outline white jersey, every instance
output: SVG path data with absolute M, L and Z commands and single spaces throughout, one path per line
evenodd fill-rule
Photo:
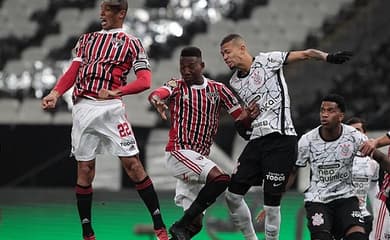
M 304 201 L 326 203 L 342 198 L 347 198 L 355 196 L 354 187 L 352 181 L 352 170 L 354 158 L 358 151 L 360 146 L 367 137 L 352 127 L 342 123 L 342 133 L 340 137 L 333 141 L 324 141 L 320 135 L 320 126 L 303 135 L 298 142 L 298 158 L 295 164 L 300 167 L 304 167 L 308 162 L 310 165 L 311 173 L 310 186 L 305 192 Z
M 373 182 L 377 182 L 379 178 L 379 164 L 374 160 L 367 156 L 365 157 L 358 155 L 354 158 L 353 169 L 353 183 L 355 187 L 355 193 L 359 200 L 359 204 L 361 212 L 365 216 L 371 215 L 367 209 L 367 197 L 369 190 L 370 186 Z
M 287 87 L 283 73 L 282 68 L 288 56 L 288 52 L 276 52 L 261 53 L 255 57 L 247 76 L 239 76 L 238 71 L 234 73 L 230 80 L 230 85 L 246 105 L 254 101 L 256 101 L 260 109 L 260 114 L 252 123 L 253 130 L 250 139 L 255 139 L 274 132 L 278 132 L 285 135 L 296 135 L 291 116 L 290 105 L 290 100 Z

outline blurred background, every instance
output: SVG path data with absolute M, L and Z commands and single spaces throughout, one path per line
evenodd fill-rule
M 316 62 L 291 64 L 284 68 L 292 104 L 292 115 L 299 135 L 319 124 L 318 118 L 320 100 L 323 95 L 332 92 L 342 94 L 347 100 L 347 117 L 358 116 L 367 120 L 370 138 L 381 135 L 389 128 L 390 116 L 390 105 L 388 100 L 390 68 L 390 30 L 388 14 L 390 1 L 381 0 L 129 0 L 129 8 L 125 28 L 132 34 L 140 38 L 148 52 L 151 62 L 153 74 L 153 88 L 160 86 L 173 76 L 179 77 L 178 64 L 179 54 L 183 46 L 194 45 L 201 48 L 206 66 L 205 75 L 213 79 L 227 83 L 231 73 L 226 67 L 219 54 L 219 43 L 224 36 L 230 33 L 239 33 L 246 39 L 253 56 L 261 51 L 282 50 L 286 51 L 316 48 L 329 52 L 347 50 L 354 52 L 353 60 L 343 65 L 333 65 Z M 81 33 L 99 30 L 100 0 L 0 0 L 0 130 L 0 239 L 10 240 L 25 239 L 26 234 L 32 239 L 70 239 L 79 239 L 80 231 L 73 192 L 76 176 L 75 160 L 69 157 L 70 149 L 71 114 L 72 104 L 70 90 L 62 97 L 55 110 L 47 112 L 41 110 L 40 101 L 51 89 L 71 61 L 71 51 Z M 137 224 L 149 224 L 149 218 L 116 158 L 108 155 L 100 155 L 97 160 L 97 174 L 94 184 L 96 202 L 94 206 L 97 236 L 101 239 L 123 238 L 132 239 L 154 239 L 148 235 L 136 235 Z M 142 160 L 160 195 L 166 220 L 169 225 L 182 214 L 173 203 L 175 180 L 167 173 L 163 159 L 168 127 L 150 107 L 146 99 L 150 90 L 141 94 L 125 97 L 128 115 L 139 144 Z M 302 212 L 302 196 L 299 192 L 306 186 L 307 171 L 302 170 L 295 187 L 288 193 L 282 204 L 282 228 L 281 239 L 308 239 Z M 231 118 L 226 114 L 222 118 L 219 132 L 211 156 L 227 171 L 231 172 L 235 160 L 245 144 L 235 132 Z M 209 210 L 206 216 L 205 228 L 196 239 L 241 239 L 240 235 L 229 235 L 232 230 L 223 201 L 219 202 Z M 254 213 L 263 207 L 260 189 L 255 189 L 247 196 Z M 258 226 L 259 237 L 262 238 L 262 226 Z M 135 76 L 130 74 L 128 82 Z

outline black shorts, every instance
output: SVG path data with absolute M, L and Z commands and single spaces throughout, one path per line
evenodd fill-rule
M 288 136 L 277 133 L 273 133 L 263 137 L 249 141 L 239 158 L 237 168 L 233 174 L 231 180 L 232 184 L 247 186 L 263 185 L 264 192 L 271 193 L 281 193 L 285 191 L 285 187 L 290 173 L 297 159 L 297 136 Z
M 338 199 L 333 201 L 329 203 L 325 203 L 305 202 L 306 215 L 308 223 L 308 227 L 311 234 L 318 232 L 328 232 L 332 234 L 336 239 L 341 239 L 349 228 L 353 226 L 360 226 L 365 227 L 365 223 L 362 215 L 359 208 L 359 200 L 355 197 L 350 197 L 352 198 Z

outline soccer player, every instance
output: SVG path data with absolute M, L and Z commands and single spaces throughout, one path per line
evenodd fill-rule
M 77 161 L 77 177 L 76 194 L 78 211 L 82 227 L 82 235 L 85 240 L 92 240 L 96 238 L 92 225 L 91 210 L 93 190 L 92 185 L 95 173 L 95 164 L 96 154 L 106 150 L 119 158 L 130 179 L 135 183 L 135 187 L 146 206 L 152 218 L 157 239 L 162 240 L 168 240 L 168 235 L 160 211 L 159 201 L 151 180 L 145 171 L 139 158 L 139 151 L 133 131 L 126 117 L 125 107 L 121 99 L 125 95 L 139 93 L 151 87 L 151 74 L 149 62 L 145 51 L 139 39 L 124 32 L 122 27 L 126 16 L 128 5 L 126 0 L 103 0 L 100 7 L 100 18 L 102 30 L 82 35 L 75 46 L 75 56 L 69 68 L 59 80 L 52 91 L 41 100 L 43 109 L 54 108 L 59 97 L 74 85 L 73 96 L 74 106 L 72 112 L 73 119 L 72 136 L 72 153 Z M 126 84 L 127 75 L 132 68 L 136 75 L 136 80 Z
M 365 233 L 364 224 L 364 220 L 359 208 L 359 201 L 356 195 L 355 188 L 353 184 L 353 162 L 363 142 L 367 140 L 366 136 L 351 126 L 342 124 L 345 110 L 345 103 L 343 97 L 335 94 L 330 94 L 322 99 L 320 110 L 320 119 L 321 125 L 308 132 L 301 137 L 298 143 L 298 158 L 295 164 L 298 167 L 304 167 L 309 162 L 311 171 L 310 180 L 310 184 L 304 194 L 304 199 L 309 231 L 310 230 L 312 240 L 330 240 L 334 239 L 355 240 L 367 240 L 369 236 Z M 385 169 L 390 170 L 390 162 L 386 155 L 377 150 L 373 151 L 373 159 L 377 160 Z M 289 183 L 293 180 L 296 174 L 296 168 L 293 169 Z
M 358 198 L 359 202 L 360 210 L 364 219 L 365 224 L 364 226 L 366 234 L 370 236 L 370 239 L 374 239 L 375 227 L 373 231 L 373 219 L 377 220 L 377 216 L 379 204 L 378 198 L 377 200 L 376 196 L 379 191 L 378 183 L 379 175 L 379 164 L 374 160 L 368 156 L 363 156 L 359 151 L 355 157 L 353 163 L 353 167 L 352 171 L 353 177 L 353 183 L 355 187 L 355 193 Z M 365 135 L 366 135 L 366 126 L 365 121 L 357 117 L 353 117 L 346 121 L 346 123 Z M 367 196 L 368 196 L 372 210 L 371 214 L 367 209 Z
M 157 110 L 160 114 L 162 119 L 167 120 L 167 116 L 165 112 L 168 108 L 164 101 L 168 102 L 170 113 L 170 125 L 169 140 L 166 146 L 166 162 L 167 168 L 177 180 L 175 199 L 175 203 L 185 211 L 183 217 L 172 225 L 169 231 L 174 239 L 183 240 L 190 239 L 200 231 L 202 226 L 203 213 L 227 187 L 230 179 L 229 175 L 221 170 L 208 156 L 210 152 L 210 148 L 215 138 L 222 108 L 226 109 L 235 121 L 236 125 L 250 126 L 250 121 L 259 114 L 259 109 L 255 102 L 246 109 L 242 108 L 233 93 L 223 84 L 207 78 L 203 76 L 204 62 L 202 61 L 201 50 L 196 47 L 190 46 L 182 49 L 180 57 L 180 67 L 181 79 L 171 79 L 163 86 L 153 91 L 149 96 L 149 101 Z
M 246 239 L 257 239 L 252 224 L 251 215 L 243 197 L 253 185 L 263 184 L 264 194 L 264 209 L 266 213 L 265 222 L 265 235 L 267 240 L 279 239 L 280 223 L 280 204 L 282 195 L 285 191 L 286 183 L 296 158 L 297 139 L 290 112 L 290 101 L 286 82 L 283 73 L 283 65 L 290 63 L 309 59 L 325 61 L 329 63 L 340 64 L 350 59 L 352 53 L 346 52 L 339 52 L 331 54 L 314 49 L 310 49 L 302 51 L 280 52 L 280 51 L 261 53 L 254 57 L 249 52 L 245 41 L 240 35 L 230 34 L 223 38 L 220 45 L 220 50 L 223 60 L 229 68 L 236 70 L 230 80 L 230 85 L 245 103 L 255 101 L 259 105 L 260 115 L 250 124 L 253 129 L 248 143 L 239 157 L 236 171 L 233 175 L 226 195 L 226 199 L 232 219 L 242 232 Z
M 381 189 L 377 196 L 381 201 L 378 212 L 378 216 L 376 221 L 374 222 L 375 228 L 375 233 L 374 238 L 375 240 L 390 239 L 390 175 L 388 170 L 384 177 L 382 184 Z M 371 154 L 374 149 L 390 145 L 390 131 L 384 135 L 377 138 L 366 141 L 364 145 L 362 146 L 361 151 L 365 154 Z M 390 148 L 388 155 L 390 158 Z

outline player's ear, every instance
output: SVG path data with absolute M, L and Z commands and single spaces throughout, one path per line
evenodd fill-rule
M 340 119 L 339 118 L 340 122 L 343 122 L 345 116 L 344 112 L 341 112 L 339 117 Z

